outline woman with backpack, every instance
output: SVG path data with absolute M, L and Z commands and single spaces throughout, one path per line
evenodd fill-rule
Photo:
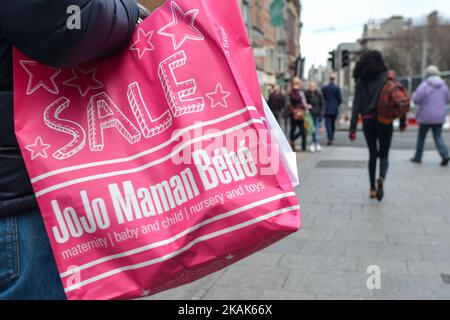
M 356 131 L 360 114 L 363 120 L 363 130 L 370 156 L 369 163 L 370 191 L 370 198 L 382 201 L 384 194 L 384 183 L 388 172 L 389 164 L 389 155 L 393 134 L 393 117 L 391 122 L 382 120 L 380 113 L 380 104 L 386 99 L 382 96 L 383 89 L 388 82 L 395 80 L 395 73 L 389 72 L 382 55 L 379 51 L 367 51 L 361 58 L 357 64 L 354 71 L 354 76 L 356 83 L 356 89 L 349 137 L 351 141 L 356 141 Z M 406 117 L 402 117 L 400 126 L 402 131 L 406 128 Z M 378 159 L 380 168 L 379 179 L 376 180 L 377 165 Z

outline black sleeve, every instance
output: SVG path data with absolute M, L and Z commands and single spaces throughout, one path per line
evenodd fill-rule
M 310 104 L 311 98 L 310 94 L 307 92 L 305 93 L 304 94 L 305 99 L 304 104 Z
M 0 26 L 6 38 L 10 40 L 13 44 L 27 56 L 45 64 L 57 67 L 64 67 L 90 61 L 112 55 L 120 49 L 127 45 L 138 18 L 138 8 L 135 0 L 12 0 L 0 0 Z M 68 12 L 68 8 L 74 5 L 80 8 L 80 28 L 71 30 L 66 23 L 73 14 L 73 10 Z
M 355 95 L 353 103 L 352 114 L 351 122 L 350 131 L 355 131 L 357 130 L 357 126 L 360 113 L 361 103 L 361 99 L 360 95 L 361 91 L 361 84 L 357 83 L 355 90 Z
M 407 114 L 404 115 L 404 116 L 400 118 L 400 127 L 402 128 L 406 128 L 407 126 Z
M 273 109 L 273 102 L 272 104 L 273 100 L 273 96 L 274 95 L 270 94 L 268 99 L 267 102 L 268 105 L 271 110 Z

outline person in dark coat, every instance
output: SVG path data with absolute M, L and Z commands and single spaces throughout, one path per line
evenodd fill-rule
M 325 85 L 322 89 L 322 94 L 324 99 L 325 105 L 324 117 L 326 129 L 327 131 L 328 145 L 332 145 L 334 139 L 336 127 L 335 128 L 337 117 L 338 119 L 340 105 L 342 104 L 342 97 L 340 88 L 335 84 L 336 77 L 332 75 L 329 80 L 329 84 Z
M 313 118 L 314 124 L 314 131 L 312 135 L 312 144 L 310 148 L 311 152 L 319 152 L 323 149 L 320 144 L 320 132 L 322 119 L 324 112 L 324 104 L 323 97 L 321 93 L 318 89 L 316 82 L 310 82 L 308 89 L 305 94 L 307 101 L 308 105 L 311 107 L 310 111 Z
M 303 91 L 303 85 L 302 80 L 296 77 L 292 82 L 292 89 L 289 95 L 289 107 L 291 120 L 290 125 L 291 125 L 290 132 L 290 144 L 293 150 L 296 151 L 295 142 L 300 136 L 302 140 L 302 151 L 306 151 L 307 143 L 307 133 L 305 127 L 305 120 L 304 116 L 306 111 L 308 110 L 308 106 L 305 95 Z M 296 113 L 300 113 L 302 116 L 300 117 L 296 116 Z
M 14 132 L 13 101 L 13 46 L 29 57 L 41 63 L 54 67 L 67 67 L 107 57 L 117 52 L 128 44 L 138 19 L 138 7 L 135 0 L 32 0 L 0 0 L 0 230 L 0 299 L 66 299 L 36 201 Z M 70 7 L 79 8 L 80 28 L 75 28 L 66 22 L 78 11 L 67 10 Z M 33 106 L 30 104 L 30 116 L 33 116 Z
M 285 106 L 286 99 L 281 90 L 281 88 L 279 85 L 275 85 L 273 90 L 269 96 L 268 103 L 268 105 L 275 117 L 278 123 L 280 123 L 280 119 Z
M 356 141 L 356 133 L 359 116 L 362 116 L 363 122 L 363 130 L 370 156 L 369 161 L 370 197 L 382 201 L 384 194 L 384 185 L 388 171 L 389 165 L 389 155 L 393 134 L 393 124 L 383 124 L 377 120 L 377 109 L 380 94 L 388 78 L 394 78 L 394 72 L 389 72 L 382 55 L 379 51 L 374 50 L 367 52 L 361 57 L 354 70 L 354 77 L 356 82 L 355 97 L 353 104 L 352 116 L 349 136 L 352 141 Z M 400 127 L 402 132 L 406 127 L 406 117 L 402 118 Z M 377 164 L 379 158 L 380 166 L 379 179 L 376 181 Z

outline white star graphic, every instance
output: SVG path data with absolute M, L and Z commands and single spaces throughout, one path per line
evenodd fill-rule
M 97 69 L 95 68 L 85 71 L 79 67 L 71 68 L 73 74 L 73 78 L 65 81 L 64 85 L 72 87 L 77 88 L 81 96 L 85 97 L 90 90 L 94 90 L 103 88 L 103 83 L 99 81 L 94 77 L 96 77 Z
M 137 41 L 133 43 L 130 47 L 131 52 L 132 51 L 137 51 L 138 55 L 138 59 L 141 60 L 147 51 L 153 51 L 155 48 L 153 44 L 151 42 L 152 37 L 154 32 L 152 31 L 145 33 L 145 31 L 141 28 L 139 28 L 138 33 L 138 37 Z
M 37 91 L 41 87 L 53 94 L 59 94 L 59 90 L 54 79 L 61 73 L 61 69 L 43 66 L 34 61 L 30 61 L 22 60 L 20 64 L 28 75 L 29 79 L 27 89 L 27 95 L 30 95 Z
M 232 254 L 229 254 L 226 258 L 227 261 L 231 261 L 235 259 L 236 256 Z
M 212 108 L 216 108 L 217 106 L 221 106 L 228 109 L 228 105 L 226 100 L 231 94 L 232 93 L 223 90 L 223 87 L 221 83 L 217 83 L 216 87 L 214 92 L 207 93 L 206 96 L 211 100 L 212 104 Z
M 195 26 L 195 20 L 199 12 L 199 9 L 193 9 L 189 11 L 185 12 L 174 2 L 172 0 L 171 6 L 173 21 L 159 30 L 158 34 L 171 37 L 172 39 L 174 49 L 177 50 L 189 39 L 199 41 L 204 40 L 204 36 Z
M 35 143 L 24 147 L 31 152 L 31 160 L 35 160 L 36 158 L 41 157 L 45 159 L 49 158 L 48 157 L 46 150 L 50 148 L 52 146 L 48 144 L 44 144 L 41 137 L 39 136 L 35 139 Z

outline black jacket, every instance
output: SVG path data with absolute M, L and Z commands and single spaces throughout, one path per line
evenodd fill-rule
M 356 84 L 354 101 L 353 102 L 353 106 L 351 124 L 350 131 L 356 131 L 359 115 L 365 116 L 370 115 L 375 115 L 377 111 L 377 104 L 379 95 L 383 87 L 386 82 L 388 73 L 384 72 L 378 75 L 374 80 L 368 81 L 358 80 Z
M 322 117 L 324 112 L 324 105 L 323 98 L 322 94 L 318 91 L 312 92 L 308 90 L 305 94 L 307 101 L 308 104 L 311 105 L 311 113 L 313 117 Z
M 66 67 L 112 55 L 127 44 L 138 19 L 138 9 L 135 0 L 0 0 L 0 216 L 23 213 L 36 208 L 36 202 L 16 139 L 13 126 L 13 88 L 12 65 L 12 46 L 14 45 L 26 55 L 42 63 L 57 67 Z M 81 29 L 68 30 L 66 21 L 71 16 L 67 12 L 70 5 L 75 5 L 80 8 Z M 30 116 L 34 115 L 31 105 L 30 107 Z
M 271 93 L 268 100 L 268 105 L 273 112 L 279 112 L 285 109 L 286 100 L 285 96 L 281 93 Z

